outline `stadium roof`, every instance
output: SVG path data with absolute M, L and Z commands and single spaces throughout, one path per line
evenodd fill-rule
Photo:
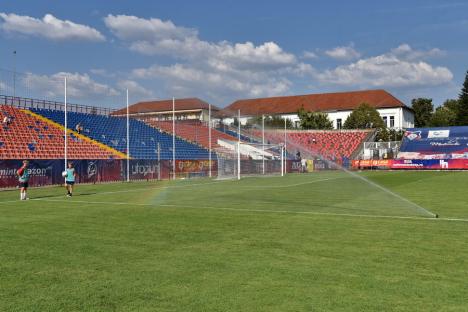
M 173 107 L 172 99 L 167 100 L 151 101 L 139 102 L 130 106 L 129 107 L 129 114 L 137 114 L 159 112 L 157 113 L 172 111 Z M 185 98 L 181 99 L 175 99 L 175 111 L 200 110 L 208 110 L 210 104 L 204 101 L 197 98 Z M 119 115 L 126 114 L 126 107 L 113 112 L 113 115 Z M 221 109 L 211 104 L 211 108 L 214 112 Z
M 305 110 L 314 111 L 334 111 L 351 110 L 357 107 L 364 102 L 376 108 L 388 108 L 401 107 L 408 108 L 405 104 L 389 93 L 384 90 L 366 90 L 362 91 L 357 91 L 333 93 L 314 94 L 304 95 L 263 98 L 239 100 L 236 101 L 221 111 L 221 114 L 228 115 L 236 112 L 240 109 L 242 115 L 254 116 L 264 114 L 270 114 L 295 113 L 303 106 Z

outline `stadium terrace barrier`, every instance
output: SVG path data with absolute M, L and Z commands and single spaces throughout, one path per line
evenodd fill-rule
M 368 169 L 372 168 L 385 169 L 393 169 L 424 170 L 468 170 L 468 159 L 395 159 L 391 160 L 352 160 L 352 169 Z

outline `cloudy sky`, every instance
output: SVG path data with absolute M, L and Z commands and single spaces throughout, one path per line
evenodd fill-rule
M 448 98 L 456 98 L 468 66 L 468 1 L 462 1 L 301 1 L 246 1 L 242 0 L 198 1 L 90 1 L 32 1 L 2 0 L 0 11 L 0 93 L 11 93 L 14 79 L 16 95 L 54 99 L 63 97 L 63 77 L 67 76 L 69 101 L 76 103 L 120 107 L 125 100 L 125 89 L 129 89 L 131 102 L 146 99 L 163 99 L 173 97 L 198 97 L 218 106 L 226 106 L 236 99 L 270 96 L 384 88 L 408 104 L 415 97 L 432 97 L 436 105 Z M 21 73 L 12 78 L 15 67 Z

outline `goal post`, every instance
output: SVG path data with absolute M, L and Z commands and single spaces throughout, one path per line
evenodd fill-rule
M 217 150 L 218 160 L 218 179 L 240 179 L 249 176 L 273 176 L 271 175 L 283 176 L 285 171 L 284 160 L 284 146 L 281 144 L 265 144 L 257 143 L 235 142 L 227 142 L 222 142 L 221 147 Z

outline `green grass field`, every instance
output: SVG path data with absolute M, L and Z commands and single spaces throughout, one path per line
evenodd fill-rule
M 0 311 L 347 311 L 468 311 L 468 172 L 369 172 L 360 174 L 376 185 L 342 172 L 321 172 L 270 178 L 247 178 L 240 181 L 189 180 L 91 185 L 78 185 L 74 198 L 66 198 L 64 188 L 55 187 L 29 190 L 30 201 L 20 202 L 18 191 L 0 192 Z M 441 217 L 435 220 L 425 209 Z M 393 194 L 377 186 L 388 188 Z

